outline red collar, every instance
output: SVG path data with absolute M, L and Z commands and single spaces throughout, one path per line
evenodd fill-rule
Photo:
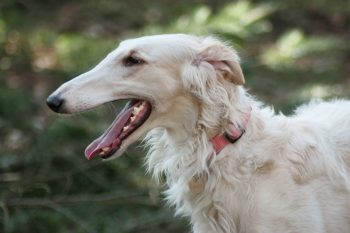
M 242 136 L 245 132 L 248 123 L 250 118 L 251 112 L 251 108 L 249 111 L 244 114 L 243 125 L 237 127 L 232 125 L 231 123 L 229 127 L 230 129 L 225 131 L 224 133 L 218 134 L 216 135 L 210 140 L 213 146 L 214 150 L 214 154 L 217 155 L 229 144 L 232 144 L 238 141 Z M 211 154 L 208 158 L 209 163 L 212 159 L 213 154 L 212 156 Z

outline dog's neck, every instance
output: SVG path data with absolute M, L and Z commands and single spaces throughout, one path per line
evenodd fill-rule
M 238 87 L 231 93 L 235 93 L 228 107 L 219 103 L 216 107 L 202 105 L 198 115 L 198 119 L 195 125 L 191 128 L 183 128 L 183 130 L 174 130 L 156 129 L 147 134 L 146 141 L 150 148 L 147 161 L 149 170 L 155 177 L 160 178 L 164 173 L 167 178 L 167 182 L 170 188 L 177 182 L 177 185 L 186 184 L 195 176 L 209 172 L 207 162 L 208 156 L 214 152 L 213 145 L 209 142 L 214 136 L 228 130 L 232 130 L 232 126 L 238 128 L 244 125 L 246 120 L 245 114 L 251 109 L 250 102 L 250 98 L 242 87 Z
M 227 128 L 221 130 L 224 132 L 216 134 L 210 141 L 213 147 L 213 153 L 209 155 L 207 160 L 208 166 L 209 166 L 213 158 L 219 154 L 226 147 L 231 144 L 233 144 L 237 142 L 243 135 L 249 122 L 252 108 L 251 110 L 251 108 L 244 113 L 243 118 L 244 118 L 243 125 L 240 125 L 236 126 L 230 121 Z
M 158 181 L 165 176 L 165 182 L 168 187 L 165 192 L 167 201 L 170 205 L 175 206 L 176 214 L 179 214 L 191 217 L 194 225 L 198 216 L 206 215 L 212 206 L 214 205 L 212 196 L 216 189 L 230 178 L 227 174 L 227 169 L 229 169 L 231 175 L 233 167 L 226 166 L 240 160 L 247 154 L 240 154 L 240 150 L 249 153 L 249 148 L 243 149 L 241 148 L 250 147 L 248 141 L 252 139 L 253 131 L 259 130 L 263 127 L 260 118 L 259 103 L 253 101 L 243 88 L 236 89 L 230 105 L 219 108 L 206 109 L 202 112 L 197 114 L 198 118 L 197 122 L 192 127 L 182 127 L 184 130 L 175 130 L 155 129 L 148 134 L 145 141 L 148 143 L 150 148 L 147 160 L 149 171 Z M 210 141 L 212 137 L 226 130 L 230 130 L 229 126 L 236 127 L 243 126 L 246 119 L 245 114 L 251 110 L 249 124 L 246 125 L 246 132 L 239 141 L 228 146 L 223 150 L 208 163 L 208 156 L 215 151 Z M 233 185 L 241 185 L 241 182 L 237 180 L 238 184 L 230 184 Z M 213 116 L 217 117 L 215 124 Z M 217 229 L 213 226 L 213 233 Z M 234 232 L 229 229 L 227 232 Z M 255 138 L 252 140 L 259 140 Z

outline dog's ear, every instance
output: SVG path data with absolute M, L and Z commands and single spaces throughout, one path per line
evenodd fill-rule
M 210 37 L 203 39 L 201 48 L 194 61 L 194 64 L 198 66 L 209 65 L 214 69 L 218 77 L 222 77 L 227 80 L 232 82 L 237 85 L 244 85 L 245 81 L 242 70 L 239 64 L 239 58 L 237 54 L 233 49 L 216 39 Z

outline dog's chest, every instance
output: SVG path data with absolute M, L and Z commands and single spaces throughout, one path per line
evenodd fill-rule
M 264 166 L 257 166 L 252 170 L 252 162 L 247 161 L 239 167 L 231 167 L 229 163 L 222 163 L 225 165 L 220 167 L 213 167 L 209 174 L 197 176 L 193 177 L 188 183 L 188 193 L 184 194 L 185 202 L 190 208 L 187 213 L 192 216 L 192 221 L 196 222 L 209 221 L 209 225 L 216 226 L 215 232 L 254 232 L 255 226 L 254 222 L 259 220 L 266 209 L 273 209 L 274 207 L 269 204 L 269 199 L 272 203 L 271 197 L 280 195 L 280 191 L 275 185 L 271 178 L 274 168 L 274 163 L 271 161 L 264 163 Z M 287 183 L 279 179 L 278 183 Z M 198 217 L 198 212 L 204 219 Z M 279 202 L 283 205 L 283 201 Z M 271 216 L 271 218 L 279 216 Z

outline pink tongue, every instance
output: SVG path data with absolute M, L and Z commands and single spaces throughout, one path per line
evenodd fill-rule
M 91 143 L 85 150 L 85 157 L 89 160 L 90 160 L 95 157 L 101 152 L 102 148 L 108 147 L 112 146 L 113 142 L 119 139 L 118 138 L 118 137 L 121 133 L 123 128 L 131 116 L 132 114 L 133 109 L 133 105 L 129 103 L 118 115 L 111 125 L 105 132 L 105 133 Z M 120 143 L 119 141 L 114 147 L 119 147 Z M 111 148 L 114 149 L 119 149 L 117 148 Z

